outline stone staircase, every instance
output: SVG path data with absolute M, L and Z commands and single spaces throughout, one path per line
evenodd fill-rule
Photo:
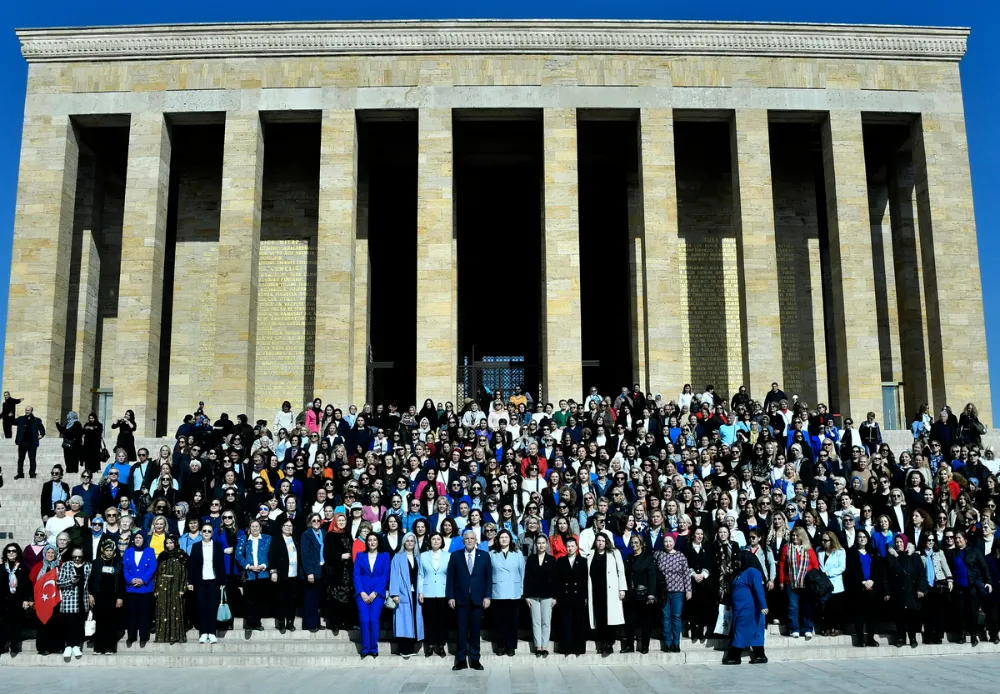
M 235 619 L 237 628 L 220 635 L 217 645 L 199 644 L 197 631 L 189 631 L 187 643 L 173 645 L 150 642 L 143 649 L 137 644 L 127 648 L 123 637 L 116 656 L 101 657 L 85 647 L 83 659 L 72 659 L 68 664 L 77 667 L 204 667 L 272 666 L 277 667 L 433 667 L 445 671 L 452 665 L 455 646 L 453 634 L 446 658 L 426 657 L 422 650 L 406 661 L 399 657 L 390 632 L 383 629 L 380 635 L 380 658 L 360 660 L 359 633 L 342 631 L 337 634 L 324 630 L 314 634 L 300 629 L 283 635 L 274 629 L 274 620 L 264 619 L 265 632 L 254 632 L 250 640 L 244 640 L 241 619 Z M 921 645 L 917 648 L 892 646 L 893 639 L 884 635 L 878 637 L 880 648 L 855 648 L 850 635 L 793 639 L 780 634 L 778 625 L 769 625 L 765 647 L 769 658 L 774 662 L 943 655 L 1000 654 L 1000 647 L 983 641 L 974 649 L 968 644 Z M 537 665 L 548 661 L 557 666 L 567 661 L 585 665 L 699 665 L 719 663 L 728 644 L 724 639 L 710 639 L 704 644 L 682 639 L 682 653 L 662 653 L 658 642 L 652 641 L 649 655 L 617 653 L 605 658 L 597 654 L 595 645 L 590 641 L 586 655 L 568 659 L 554 652 L 544 661 L 531 653 L 529 632 L 522 630 L 517 653 L 514 657 L 494 655 L 485 631 L 482 646 L 482 662 L 486 668 L 516 665 Z M 38 656 L 32 640 L 26 640 L 19 656 L 0 655 L 0 667 L 15 666 L 63 665 L 62 654 Z
M 35 528 L 41 524 L 40 511 L 40 499 L 42 484 L 50 479 L 50 471 L 54 464 L 64 464 L 60 438 L 50 436 L 43 439 L 37 453 L 37 479 L 28 478 L 29 460 L 25 459 L 25 479 L 14 480 L 17 470 L 17 450 L 12 440 L 0 440 L 0 467 L 3 471 L 4 486 L 0 490 L 0 542 L 16 541 L 23 546 L 31 541 Z M 157 438 L 141 439 L 136 438 L 136 447 L 146 446 L 153 453 L 163 444 L 173 446 L 173 440 Z M 63 479 L 71 488 L 81 483 L 79 473 L 66 473 Z

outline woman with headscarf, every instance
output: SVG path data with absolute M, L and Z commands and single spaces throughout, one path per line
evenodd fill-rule
M 176 535 L 170 534 L 164 541 L 164 549 L 157 558 L 157 566 L 154 580 L 156 643 L 186 643 L 185 603 L 186 599 L 187 565 L 188 555 L 181 549 L 179 540 Z
M 32 583 L 37 575 L 35 570 L 41 563 L 43 559 L 43 552 L 47 545 L 47 534 L 44 527 L 37 527 L 35 530 L 32 543 L 27 546 L 23 551 L 21 560 Z
M 0 654 L 9 649 L 12 656 L 21 652 L 22 630 L 27 610 L 32 606 L 33 588 L 23 561 L 21 549 L 16 543 L 10 543 L 4 549 L 2 559 L 4 586 L 0 586 Z
M 766 618 L 768 611 L 759 564 L 749 551 L 744 550 L 737 555 L 735 571 L 730 593 L 733 614 L 732 635 L 728 652 L 723 660 L 723 664 L 737 665 L 741 663 L 742 650 L 748 647 L 752 649 L 751 664 L 762 664 L 768 662 L 764 649 Z
M 327 602 L 326 624 L 328 629 L 335 631 L 351 628 L 356 625 L 353 583 L 352 539 L 347 530 L 347 516 L 342 513 L 335 513 L 329 526 L 323 545 L 324 571 Z
M 67 473 L 78 473 L 79 464 L 82 451 L 83 427 L 79 421 L 77 412 L 71 411 L 67 415 L 65 424 L 56 423 L 57 428 L 61 435 L 65 469 Z
M 419 580 L 420 560 L 416 537 L 412 532 L 407 532 L 402 539 L 402 550 L 392 557 L 390 568 L 389 595 L 397 606 L 393 613 L 393 630 L 399 646 L 399 652 L 403 659 L 409 659 L 415 648 L 415 642 L 424 640 L 424 627 L 422 609 L 417 596 L 417 589 Z
M 118 632 L 118 617 L 126 596 L 126 588 L 122 562 L 118 558 L 117 545 L 112 539 L 104 539 L 98 548 L 98 557 L 92 562 L 91 579 L 89 589 L 96 629 L 93 638 L 93 646 L 95 654 L 117 654 Z
M 157 568 L 157 560 L 154 550 L 145 544 L 145 536 L 140 532 L 132 537 L 132 546 L 123 554 L 122 565 L 126 587 L 127 615 L 127 637 L 126 646 L 131 648 L 135 641 L 139 640 L 141 648 L 144 648 L 149 638 L 152 615 L 154 579 Z
M 58 604 L 54 609 L 48 623 L 40 624 L 36 634 L 36 648 L 39 654 L 44 656 L 53 653 L 57 653 L 63 650 L 65 645 L 62 629 L 60 608 Z M 37 577 L 54 570 L 58 571 L 61 564 L 59 552 L 55 545 L 46 544 L 42 553 L 42 560 L 36 567 L 36 572 L 33 581 L 37 581 Z

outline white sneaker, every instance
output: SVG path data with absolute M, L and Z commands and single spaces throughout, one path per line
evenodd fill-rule
M 209 642 L 209 635 L 207 634 L 202 634 L 200 638 L 199 639 L 199 643 L 204 644 Z
M 791 632 L 790 636 L 795 639 L 799 638 L 800 635 L 799 632 Z
M 208 642 L 211 644 L 216 644 L 218 640 L 216 636 L 217 635 L 211 634 L 208 635 Z
M 805 632 L 804 636 L 806 640 L 810 640 L 813 636 L 813 634 L 814 633 L 806 631 L 808 632 Z
M 72 651 L 74 656 L 78 659 L 82 657 L 82 651 L 81 647 L 73 647 Z
M 409 660 L 411 656 L 411 655 L 407 653 L 408 654 L 401 654 L 401 657 L 405 660 Z
M 70 660 L 73 654 L 73 651 L 72 647 L 66 647 L 64 650 L 63 655 L 64 659 L 68 661 Z

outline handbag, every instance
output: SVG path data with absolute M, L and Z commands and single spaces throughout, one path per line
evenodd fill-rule
M 232 614 L 228 604 L 225 587 L 220 587 L 221 597 L 221 601 L 217 613 L 217 622 L 226 622 L 232 619 Z
M 720 604 L 718 607 L 718 614 L 713 633 L 724 636 L 729 635 L 733 620 L 732 609 L 729 605 Z
M 93 611 L 89 612 L 86 620 L 84 624 L 85 637 L 93 637 L 96 632 L 96 622 L 94 618 Z
M 829 578 L 822 570 L 816 569 L 809 570 L 805 577 L 805 586 L 814 598 L 822 600 L 833 593 L 833 585 Z
M 103 440 L 102 439 L 101 446 L 101 450 L 100 457 L 101 461 L 106 463 L 111 458 L 110 453 L 107 448 Z
M 389 610 L 393 610 L 397 608 L 397 604 L 391 595 L 387 595 L 385 599 L 385 608 Z

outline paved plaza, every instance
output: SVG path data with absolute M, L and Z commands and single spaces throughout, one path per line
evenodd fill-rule
M 520 666 L 454 673 L 444 665 L 440 670 L 392 666 L 403 664 L 394 657 L 377 666 L 339 669 L 221 668 L 172 669 L 159 673 L 149 672 L 140 677 L 130 668 L 78 668 L 50 667 L 5 669 L 2 680 L 4 692 L 83 692 L 106 693 L 111 682 L 118 694 L 150 691 L 151 682 L 169 683 L 170 694 L 196 693 L 319 691 L 335 682 L 338 690 L 361 694 L 405 694 L 475 692 L 486 694 L 549 694 L 560 691 L 622 693 L 647 692 L 678 694 L 729 691 L 737 681 L 740 694 L 794 691 L 798 694 L 845 692 L 887 693 L 892 692 L 1000 692 L 1000 659 L 988 654 L 980 655 L 864 660 L 773 663 L 763 666 L 698 665 L 679 667 L 642 666 L 578 666 L 552 661 L 536 666 Z

